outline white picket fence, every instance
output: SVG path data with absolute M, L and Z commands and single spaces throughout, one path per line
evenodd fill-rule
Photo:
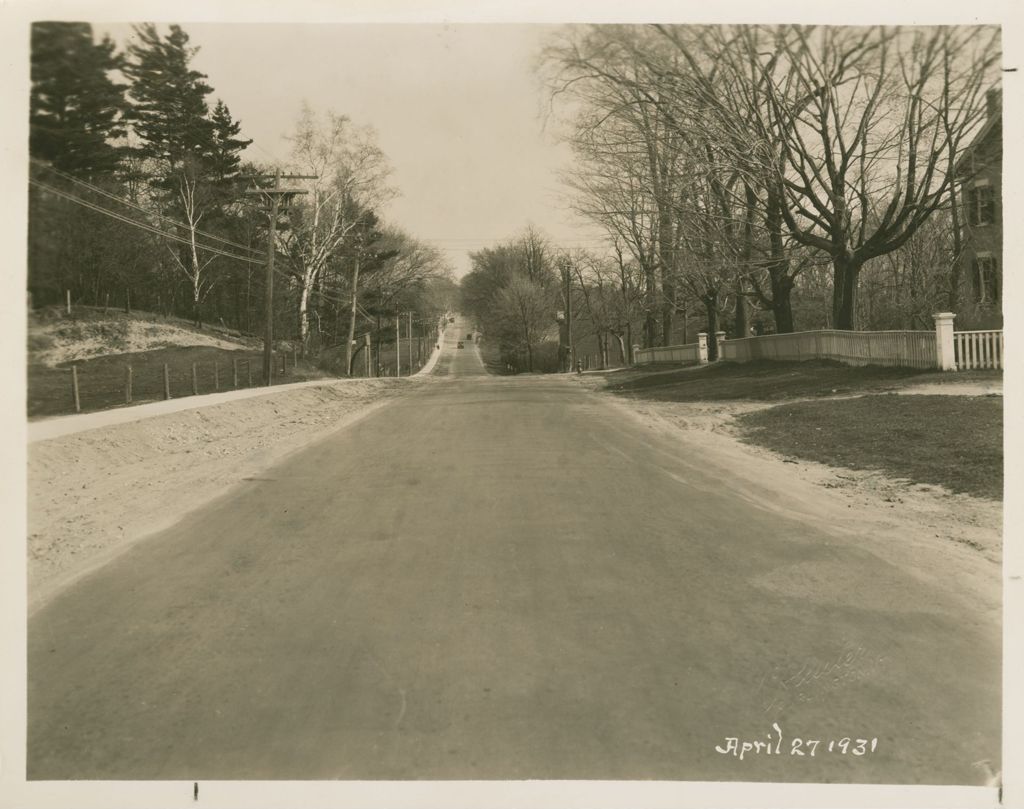
M 714 335 L 700 334 L 698 343 L 642 349 L 634 347 L 635 364 L 662 362 L 687 363 L 705 363 L 709 360 L 706 342 L 717 340 L 719 359 L 738 362 L 746 362 L 761 359 L 788 360 L 832 359 L 851 365 L 872 365 L 949 370 L 1004 369 L 1003 330 L 953 331 L 954 313 L 937 313 L 935 331 L 868 331 L 819 330 L 724 340 L 724 331 Z
M 958 331 L 953 334 L 957 370 L 988 369 L 1004 369 L 1004 347 L 1002 330 L 980 330 L 978 331 Z
M 645 364 L 661 362 L 667 362 L 684 363 L 689 362 L 696 363 L 700 361 L 698 343 L 662 347 L 655 347 L 643 349 L 634 348 L 634 363 L 639 364 Z
M 725 340 L 720 345 L 721 358 L 741 362 L 759 359 L 791 360 L 830 359 L 853 365 L 877 365 L 922 368 L 934 368 L 936 364 L 936 336 L 934 331 L 887 331 L 861 332 L 834 330 L 811 331 Z

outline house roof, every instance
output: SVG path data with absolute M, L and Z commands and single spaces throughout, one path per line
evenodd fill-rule
M 954 173 L 959 176 L 964 163 L 973 153 L 977 148 L 987 140 L 997 125 L 1001 125 L 1002 115 L 1001 104 L 993 113 L 988 116 L 982 127 L 969 144 L 955 161 L 954 168 Z

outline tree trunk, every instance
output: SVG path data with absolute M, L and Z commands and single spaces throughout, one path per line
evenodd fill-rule
M 862 265 L 854 262 L 845 256 L 833 256 L 833 316 L 834 328 L 841 330 L 856 330 L 856 295 L 859 273 Z
M 309 327 L 309 314 L 308 309 L 310 289 L 309 285 L 304 282 L 301 289 L 300 296 L 298 313 L 299 317 L 299 327 L 300 349 L 303 357 L 305 355 L 305 350 L 308 337 Z
M 622 334 L 619 333 L 614 336 L 616 336 L 619 349 L 620 359 L 620 363 L 623 365 L 627 365 L 627 354 L 625 346 L 625 342 Z
M 645 289 L 645 314 L 643 331 L 644 335 L 644 348 L 650 348 L 656 346 L 657 336 L 657 324 L 655 312 L 655 305 L 657 289 L 657 282 L 653 266 L 649 263 L 644 267 Z
M 373 367 L 371 367 L 372 376 L 376 377 L 380 376 L 381 360 L 380 361 L 381 343 L 381 316 L 378 314 L 376 318 L 376 329 L 374 337 L 375 350 L 374 352 L 375 362 Z
M 794 331 L 794 323 L 792 311 L 791 292 L 794 285 L 793 280 L 785 269 L 779 270 L 774 268 L 770 273 L 770 277 L 772 292 L 772 309 L 777 334 L 790 333 Z
M 707 313 L 708 357 L 709 361 L 716 361 L 718 358 L 718 350 L 716 334 L 718 330 L 718 319 L 717 294 L 713 295 L 702 297 Z
M 949 287 L 947 299 L 947 311 L 955 313 L 959 305 L 960 293 L 960 286 L 962 282 L 962 258 L 963 242 L 960 224 L 960 211 L 958 204 L 956 185 L 954 183 L 951 194 L 951 223 L 953 239 L 952 261 L 950 267 Z
M 662 284 L 664 299 L 662 310 L 662 345 L 667 346 L 672 345 L 674 311 L 675 303 L 675 288 L 673 283 L 663 278 L 663 284 Z
M 790 262 L 786 255 L 786 248 L 783 233 L 783 213 L 782 209 L 784 194 L 778 186 L 772 185 L 769 189 L 765 218 L 765 224 L 769 239 L 771 261 L 768 266 L 768 271 L 772 293 L 770 304 L 775 322 L 776 333 L 791 333 L 794 328 L 791 299 L 791 292 L 795 283 L 789 272 Z
M 347 335 L 346 350 L 346 376 L 351 376 L 354 357 L 352 348 L 355 335 L 355 326 L 357 314 L 358 284 L 360 265 L 358 258 L 356 258 L 354 265 L 352 288 L 351 311 Z
M 736 297 L 735 306 L 734 329 L 736 338 L 742 338 L 748 336 L 748 326 L 746 304 L 744 294 L 742 278 L 737 280 L 735 294 Z

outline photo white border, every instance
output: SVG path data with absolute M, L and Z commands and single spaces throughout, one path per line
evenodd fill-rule
M 975 787 L 877 786 L 679 782 L 426 782 L 202 782 L 199 803 L 192 802 L 192 782 L 25 782 L 26 604 L 25 565 L 26 508 L 25 349 L 25 256 L 28 118 L 29 22 L 40 19 L 79 19 L 95 23 L 149 20 L 187 24 L 202 22 L 405 22 L 668 22 L 691 23 L 793 22 L 831 24 L 999 24 L 1003 27 L 1004 67 L 1020 69 L 1004 74 L 1004 143 L 1016 144 L 1004 153 L 1004 222 L 1021 220 L 1021 183 L 1022 13 L 1013 3 L 982 0 L 933 2 L 882 0 L 852 3 L 800 2 L 753 2 L 566 0 L 527 1 L 381 0 L 367 2 L 300 0 L 203 3 L 199 0 L 104 2 L 100 0 L 11 0 L 0 6 L 0 56 L 4 69 L 0 107 L 4 114 L 0 151 L 4 217 L 0 221 L 6 249 L 5 272 L 0 273 L 0 375 L 5 389 L 0 398 L 0 437 L 4 463 L 0 502 L 6 525 L 0 555 L 0 807 L 95 807 L 99 808 L 185 806 L 226 807 L 538 807 L 948 807 L 952 809 L 997 806 L 997 790 Z M 1019 718 L 1024 717 L 1024 646 L 1018 622 L 1024 615 L 1021 575 L 1024 571 L 1019 526 L 1024 524 L 1020 496 L 1004 500 L 1004 806 L 1024 807 L 1024 746 Z M 1005 340 L 1010 361 L 1004 378 L 1006 435 L 1005 492 L 1024 492 L 1018 410 L 1021 392 L 1017 327 L 1011 307 L 1024 300 L 1024 281 L 1015 261 L 1006 258 L 1004 280 Z M 1022 229 L 1009 226 L 1004 231 L 1004 257 L 1024 256 Z

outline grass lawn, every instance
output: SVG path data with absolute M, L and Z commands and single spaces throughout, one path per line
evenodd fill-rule
M 198 392 L 202 394 L 233 389 L 233 360 L 239 360 L 239 388 L 249 387 L 248 365 L 251 364 L 253 386 L 262 384 L 262 353 L 249 350 L 229 350 L 206 346 L 184 346 L 121 354 L 108 355 L 76 361 L 82 413 L 125 406 L 125 388 L 126 366 L 131 364 L 133 372 L 133 404 L 163 399 L 163 363 L 168 365 L 171 397 L 178 398 L 192 395 L 191 365 L 196 363 Z M 70 365 L 66 363 L 56 367 L 33 365 L 28 366 L 27 412 L 30 418 L 74 413 Z M 290 351 L 287 357 L 287 375 L 280 376 L 281 356 L 276 356 L 275 384 L 283 384 L 328 376 L 319 369 L 300 360 L 298 368 L 293 367 Z M 216 387 L 214 374 L 215 362 L 219 371 Z
M 830 361 L 788 362 L 764 360 L 748 363 L 723 362 L 709 365 L 666 369 L 649 366 L 606 374 L 608 392 L 651 400 L 684 402 L 749 400 L 771 401 L 866 392 L 884 392 L 903 387 L 908 383 L 950 383 L 1002 379 L 1001 371 L 988 371 L 947 373 L 914 369 L 873 366 L 853 367 Z
M 1002 396 L 969 397 L 940 395 L 872 395 L 849 399 L 795 402 L 740 416 L 737 421 L 746 439 L 785 455 L 852 469 L 879 470 L 891 476 L 946 487 L 951 490 L 997 500 L 1002 498 L 1003 464 Z

